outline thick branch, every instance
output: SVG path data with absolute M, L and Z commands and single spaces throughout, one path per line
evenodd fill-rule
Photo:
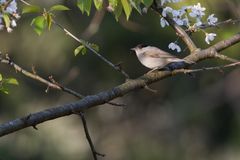
M 52 108 L 32 114 L 25 116 L 25 117 L 14 120 L 1 125 L 0 128 L 0 136 L 2 136 L 30 126 L 36 126 L 36 125 L 46 121 L 73 114 L 85 111 L 85 110 L 95 106 L 103 104 L 117 97 L 121 97 L 129 92 L 137 89 L 142 88 L 147 84 L 153 83 L 154 82 L 160 79 L 167 77 L 171 75 L 171 72 L 160 72 L 158 73 L 154 73 L 145 75 L 135 80 L 130 80 L 127 82 L 121 85 L 107 91 L 99 93 L 95 95 L 87 96 L 81 100 L 79 101 Z
M 155 72 L 148 73 L 134 80 L 130 80 L 118 86 L 106 91 L 98 93 L 99 94 L 84 97 L 83 99 L 75 102 L 56 107 L 51 108 L 46 110 L 31 114 L 22 118 L 19 118 L 0 125 L 0 136 L 3 136 L 21 129 L 31 126 L 35 127 L 37 125 L 43 122 L 65 116 L 73 114 L 82 112 L 92 107 L 106 103 L 110 101 L 115 98 L 120 97 L 132 91 L 143 88 L 148 85 L 160 80 L 179 73 L 183 73 L 185 72 L 178 72 L 161 71 Z M 193 54 L 190 55 L 185 58 L 193 62 L 197 62 L 209 58 L 215 58 L 218 53 L 217 52 L 221 51 L 239 42 L 240 42 L 240 34 L 236 34 L 236 35 L 232 37 L 227 40 L 224 40 L 209 48 L 201 51 L 197 51 Z

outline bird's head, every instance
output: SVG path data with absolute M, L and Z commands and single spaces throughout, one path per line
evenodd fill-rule
M 135 51 L 135 53 L 140 52 L 142 48 L 146 47 L 148 46 L 144 44 L 140 44 L 135 47 L 130 49 L 133 51 Z

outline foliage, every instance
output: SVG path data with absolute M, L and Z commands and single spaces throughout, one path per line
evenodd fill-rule
M 65 11 L 70 10 L 69 8 L 63 5 L 56 5 L 49 7 L 51 8 L 47 10 L 44 8 L 40 8 L 39 6 L 30 5 L 26 6 L 25 6 L 22 11 L 23 14 L 30 13 L 38 13 L 41 15 L 36 17 L 32 20 L 31 24 L 34 28 L 35 32 L 39 35 L 41 35 L 44 30 L 44 29 L 48 28 L 48 30 L 50 30 L 53 22 L 54 11 Z
M 2 92 L 6 94 L 10 93 L 9 92 L 8 85 L 18 85 L 18 81 L 14 78 L 3 78 L 2 74 L 0 74 L 0 92 Z

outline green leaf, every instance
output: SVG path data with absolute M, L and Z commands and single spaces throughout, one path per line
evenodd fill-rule
M 8 78 L 10 79 L 5 79 L 5 83 L 7 84 L 18 85 L 19 84 L 17 80 L 14 78 Z
M 114 13 L 116 21 L 118 21 L 118 19 L 120 16 L 122 12 L 122 3 L 121 5 L 120 0 L 117 6 L 116 6 L 113 13 Z
M 71 10 L 69 8 L 63 5 L 55 5 L 51 7 L 50 10 L 51 11 L 62 11 Z
M 51 13 L 47 13 L 46 16 L 46 20 L 48 28 L 48 30 L 50 30 L 52 25 L 52 19 L 53 21 L 52 16 L 52 14 Z
M 22 14 L 29 13 L 37 13 L 41 12 L 42 9 L 38 6 L 32 5 L 26 5 L 28 6 L 24 6 L 22 10 Z
M 0 81 L 4 80 L 3 79 L 2 74 L 0 74 Z
M 10 27 L 10 19 L 8 14 L 3 14 L 3 18 L 6 28 Z
M 81 45 L 77 47 L 74 51 L 74 55 L 76 56 L 80 53 L 83 55 L 85 55 L 87 50 L 85 46 L 83 45 Z
M 153 1 L 154 0 L 142 0 L 143 4 L 147 7 L 150 7 L 152 5 Z
M 117 6 L 120 0 L 109 0 L 109 5 L 114 8 Z
M 103 1 L 104 0 L 94 0 L 94 3 L 97 10 L 98 10 L 102 9 Z
M 128 20 L 132 10 L 132 8 L 128 0 L 121 0 L 124 11 L 127 19 Z
M 91 8 L 92 1 L 93 0 L 78 0 L 77 3 L 78 8 L 82 11 L 82 13 L 86 12 L 89 17 Z
M 140 8 L 141 0 L 130 0 L 132 6 L 137 10 L 139 14 L 143 14 L 141 12 L 141 6 Z
M 99 50 L 99 46 L 97 44 L 91 43 L 93 44 L 89 44 L 91 48 L 95 49 L 94 50 L 98 52 Z
M 4 87 L 0 87 L 0 91 L 6 94 L 9 94 L 9 90 L 8 89 Z
M 35 32 L 39 35 L 41 35 L 43 31 L 46 27 L 46 20 L 44 16 L 39 16 L 35 18 L 34 18 L 31 23 L 32 26 L 33 24 Z

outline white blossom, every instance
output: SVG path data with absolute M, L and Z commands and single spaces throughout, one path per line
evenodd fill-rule
M 210 44 L 210 41 L 213 41 L 215 38 L 216 34 L 214 33 L 206 33 L 205 36 L 206 36 L 205 39 L 206 43 L 209 44 Z
M 180 24 L 180 26 L 184 24 L 182 17 L 182 15 L 185 13 L 180 10 L 174 10 L 172 11 L 173 19 L 179 26 Z
M 173 50 L 177 50 L 177 52 L 181 52 L 181 50 L 180 46 L 175 43 L 171 42 L 168 46 L 169 49 Z
M 7 27 L 7 32 L 10 33 L 14 30 L 13 29 L 9 27 Z
M 211 14 L 207 19 L 208 24 L 211 25 L 215 25 L 218 20 L 218 18 L 213 16 L 215 15 L 213 14 Z
M 200 18 L 196 18 L 196 21 L 198 22 L 194 23 L 195 24 L 193 25 L 198 27 L 202 25 L 203 24 Z
M 184 6 L 177 10 L 166 5 L 167 6 L 164 6 L 162 13 L 162 17 L 160 20 L 161 27 L 165 28 L 164 27 L 169 25 L 168 20 L 167 22 L 165 18 L 168 16 L 178 25 L 188 27 L 186 28 L 192 27 L 197 29 L 204 24 L 214 25 L 217 23 L 218 19 L 219 18 L 216 18 L 214 14 L 209 15 L 206 21 L 205 19 L 205 22 L 203 18 L 205 15 L 206 8 L 201 6 L 201 4 L 199 3 L 192 5 Z M 214 33 L 205 33 L 205 40 L 207 44 L 211 44 L 209 43 L 214 40 L 217 35 Z M 171 42 L 168 46 L 171 50 L 176 50 L 177 52 L 181 52 L 181 50 L 180 46 L 175 43 Z M 181 1 L 182 0 L 161 0 L 161 5 L 165 5 L 167 3 L 177 3 Z
M 6 29 L 9 33 L 13 31 L 14 30 L 10 27 L 16 27 L 17 25 L 16 20 L 20 18 L 19 14 L 17 12 L 17 5 L 16 0 L 13 0 L 9 1 L 11 3 L 7 3 L 8 1 L 6 0 L 0 0 L 0 7 L 1 5 L 0 14 L 0 30 Z M 6 14 L 8 17 L 10 21 L 10 26 L 7 26 L 3 20 L 3 14 Z
M 12 20 L 11 22 L 11 26 L 14 27 L 18 26 L 17 25 L 15 20 Z
M 201 17 L 205 15 L 204 10 L 205 12 L 206 8 L 200 6 L 202 5 L 199 3 L 198 4 L 191 7 L 191 12 L 188 14 L 192 17 Z
M 172 13 L 173 9 L 170 7 L 165 7 L 162 12 L 162 16 L 165 17 L 166 17 L 168 13 Z
M 165 20 L 166 19 L 162 17 L 160 20 L 161 27 L 164 28 L 165 26 L 169 26 L 169 23 Z
M 183 25 L 188 27 L 189 25 L 190 27 L 189 19 L 186 17 L 182 19 L 183 23 Z
M 11 14 L 18 12 L 17 11 L 17 4 L 15 0 L 13 0 L 8 6 L 6 9 L 6 13 L 7 12 Z

